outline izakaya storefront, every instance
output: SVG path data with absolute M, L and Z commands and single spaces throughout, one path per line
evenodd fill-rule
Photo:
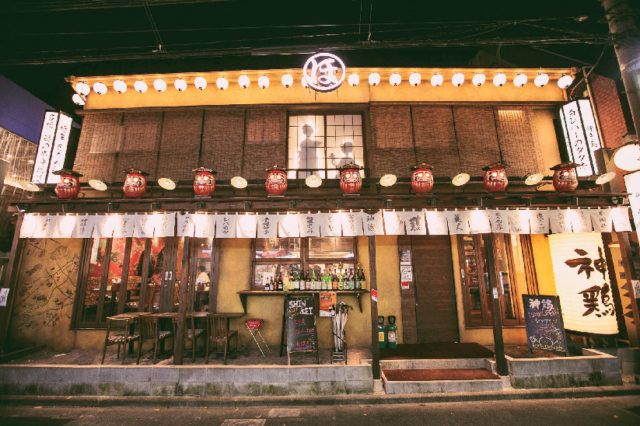
M 351 69 L 363 82 L 351 78 L 335 92 L 321 93 L 297 83 L 302 77 L 297 69 L 162 76 L 165 80 L 178 77 L 189 87 L 145 92 L 139 81 L 150 87 L 157 76 L 75 78 L 71 85 L 86 96 L 85 117 L 73 169 L 83 175 L 73 184 L 83 197 L 53 198 L 54 183 L 21 204 L 9 302 L 11 310 L 8 338 L 17 344 L 46 344 L 60 350 L 103 347 L 105 318 L 125 312 L 168 312 L 180 309 L 180 290 L 186 286 L 186 310 L 246 314 L 230 321 L 232 329 L 243 330 L 245 319 L 263 318 L 266 341 L 275 348 L 281 343 L 284 288 L 301 276 L 315 275 L 321 286 L 305 293 L 325 292 L 328 275 L 347 275 L 335 297 L 353 307 L 345 330 L 349 346 L 376 348 L 376 316 L 396 316 L 399 343 L 474 342 L 493 346 L 494 315 L 500 315 L 505 345 L 525 345 L 523 294 L 559 295 L 567 329 L 611 339 L 635 340 L 630 295 L 620 287 L 626 285 L 622 239 L 631 230 L 628 208 L 612 204 L 624 196 L 595 184 L 595 176 L 580 178 L 579 187 L 554 189 L 549 168 L 563 161 L 553 123 L 567 95 L 556 83 L 571 70 L 548 70 L 551 84 L 492 86 L 421 84 L 385 84 L 386 79 L 398 73 L 401 82 L 415 74 L 448 80 L 484 70 L 427 70 Z M 318 346 L 329 349 L 332 343 L 330 319 L 318 317 Z M 265 290 L 278 275 L 283 278 L 283 290 Z M 536 78 L 539 70 L 498 73 Z M 573 184 L 578 182 L 571 165 L 563 167 Z M 203 193 L 202 176 L 206 174 L 211 192 Z M 219 87 L 205 90 L 200 77 Z M 525 175 L 542 173 L 533 185 Z M 248 335 L 240 333 L 240 344 L 248 344 Z

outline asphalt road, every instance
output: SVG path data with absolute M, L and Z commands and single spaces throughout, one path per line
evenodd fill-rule
M 327 426 L 332 425 L 409 425 L 416 426 L 425 424 L 444 425 L 537 425 L 640 425 L 640 396 L 623 396 L 577 399 L 495 401 L 404 404 L 315 406 L 277 407 L 137 407 L 100 407 L 0 406 L 0 424 L 4 426 L 17 425 L 157 425 L 167 424 L 180 425 L 202 424 L 213 425 L 285 425 L 306 424 Z

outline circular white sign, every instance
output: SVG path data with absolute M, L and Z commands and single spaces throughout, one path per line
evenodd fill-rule
M 322 52 L 311 56 L 306 62 L 303 68 L 303 77 L 307 84 L 316 91 L 325 92 L 331 91 L 336 89 L 344 82 L 346 75 L 346 68 L 343 61 L 337 55 Z

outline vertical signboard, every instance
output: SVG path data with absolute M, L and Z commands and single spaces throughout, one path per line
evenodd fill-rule
M 590 176 L 599 174 L 599 171 L 596 152 L 601 149 L 601 144 L 599 139 L 595 122 L 595 118 L 589 100 L 579 100 L 563 105 L 560 111 L 560 115 L 568 153 L 571 160 L 579 165 L 576 169 L 578 177 Z
M 636 230 L 636 231 L 640 237 L 640 170 L 626 175 L 625 174 L 624 178 L 626 189 L 629 194 L 629 201 Z
M 46 183 L 51 155 L 53 148 L 53 144 L 55 137 L 59 113 L 50 111 L 45 113 L 45 115 L 35 162 L 32 177 L 32 182 L 36 184 L 42 184 Z
M 54 175 L 53 172 L 63 168 L 68 146 L 72 123 L 71 117 L 61 112 L 59 115 L 57 127 L 53 144 L 48 175 L 47 179 L 47 183 L 58 183 L 60 176 L 58 175 Z

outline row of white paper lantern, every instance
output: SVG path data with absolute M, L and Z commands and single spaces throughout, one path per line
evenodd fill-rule
M 75 86 L 76 93 L 73 97 L 73 101 L 80 106 L 84 104 L 84 98 L 90 94 L 92 88 L 85 82 L 78 82 Z M 547 73 L 539 73 L 534 80 L 534 84 L 538 87 L 543 87 L 550 81 Z M 562 89 L 569 87 L 573 81 L 573 77 L 569 75 L 562 75 L 557 82 L 558 86 Z M 523 72 L 514 76 L 513 83 L 516 87 L 523 87 L 529 79 Z M 503 86 L 508 81 L 505 73 L 498 73 L 493 78 L 493 84 L 498 87 Z M 119 93 L 127 92 L 127 85 L 122 79 L 114 80 L 113 89 Z M 476 73 L 472 78 L 472 84 L 479 87 L 487 81 L 484 73 Z M 455 73 L 450 81 L 454 86 L 459 87 L 464 83 L 465 77 L 463 73 Z M 108 88 L 103 82 L 95 82 L 93 86 L 93 91 L 100 95 L 106 94 Z M 153 83 L 154 89 L 159 92 L 164 92 L 167 88 L 167 84 L 163 79 L 157 78 Z M 434 87 L 440 87 L 444 82 L 444 77 L 437 72 L 429 80 Z M 374 72 L 369 75 L 368 81 L 371 86 L 378 86 L 382 80 L 380 74 Z M 179 91 L 186 91 L 188 82 L 181 78 L 174 80 L 174 88 Z M 149 89 L 146 82 L 139 80 L 132 85 L 137 92 L 144 93 Z M 193 84 L 197 89 L 204 90 L 207 86 L 207 80 L 203 77 L 196 77 Z M 402 79 L 400 73 L 392 73 L 389 78 L 389 83 L 393 86 L 401 85 Z M 421 83 L 421 75 L 413 72 L 409 77 L 409 84 L 415 87 Z M 221 91 L 229 88 L 229 81 L 223 77 L 216 79 L 216 85 Z M 283 86 L 289 89 L 293 84 L 293 77 L 289 74 L 284 74 L 281 79 Z M 242 88 L 248 88 L 250 84 L 249 76 L 243 75 L 238 78 L 238 85 Z M 352 73 L 347 80 L 349 85 L 356 86 L 361 82 L 358 74 Z M 258 86 L 263 89 L 269 87 L 270 81 L 267 76 L 260 76 L 258 80 Z M 306 81 L 303 77 L 301 82 L 304 87 L 308 86 Z

